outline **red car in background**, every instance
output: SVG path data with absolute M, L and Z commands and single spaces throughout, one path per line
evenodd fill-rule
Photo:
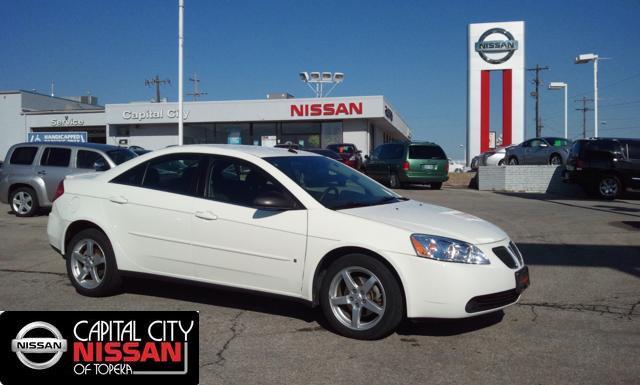
M 335 152 L 338 153 L 341 158 L 341 162 L 359 171 L 362 170 L 363 166 L 362 151 L 357 149 L 357 148 L 354 144 L 344 143 L 339 144 L 332 144 L 327 146 L 326 148 Z

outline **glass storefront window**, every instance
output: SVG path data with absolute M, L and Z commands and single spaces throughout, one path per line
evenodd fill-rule
M 185 124 L 184 129 L 184 144 L 195 144 L 214 143 L 215 137 L 215 124 Z
M 250 133 L 250 123 L 226 123 L 224 124 L 216 124 L 215 143 L 232 144 L 253 144 Z
M 282 124 L 282 133 L 278 142 L 284 144 L 289 142 L 300 145 L 300 146 L 310 148 L 319 148 L 321 145 L 320 137 L 321 137 L 321 122 L 286 122 Z
M 341 120 L 336 122 L 323 122 L 321 127 L 322 131 L 321 140 L 321 144 L 322 148 L 326 148 L 329 144 L 338 144 L 343 142 L 343 130 Z
M 277 136 L 276 125 L 275 121 L 270 123 L 254 123 L 252 127 L 252 144 L 262 146 L 274 147 L 277 142 Z

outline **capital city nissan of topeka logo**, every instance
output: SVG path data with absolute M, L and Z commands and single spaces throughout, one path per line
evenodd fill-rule
M 67 341 L 62 335 L 58 329 L 49 323 L 37 321 L 28 324 L 21 329 L 11 343 L 11 350 L 16 353 L 19 360 L 26 366 L 32 369 L 41 370 L 50 368 L 58 362 L 67 348 Z M 55 354 L 49 359 L 42 362 L 34 361 L 26 356 L 25 353 L 30 354 Z M 26 335 L 35 330 L 44 330 L 50 333 L 54 337 L 26 337 Z
M 502 28 L 491 28 L 483 33 L 475 44 L 475 50 L 483 60 L 491 64 L 500 64 L 505 62 L 510 59 L 518 48 L 518 41 L 514 39 L 513 34 Z M 501 35 L 506 39 L 496 40 L 487 40 L 488 37 L 496 34 Z M 500 56 L 502 53 L 505 55 Z

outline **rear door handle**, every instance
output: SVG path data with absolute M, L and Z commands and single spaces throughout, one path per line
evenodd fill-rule
M 197 211 L 195 214 L 195 216 L 201 219 L 208 220 L 215 220 L 218 218 L 217 215 L 214 214 L 209 211 Z
M 111 202 L 119 204 L 124 204 L 128 203 L 128 200 L 125 198 L 121 196 L 113 196 L 109 197 L 109 199 Z

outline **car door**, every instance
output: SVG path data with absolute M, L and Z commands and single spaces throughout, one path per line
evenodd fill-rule
M 194 202 L 201 196 L 202 186 L 200 174 L 204 156 L 194 153 L 177 153 L 154 158 L 133 168 L 113 179 L 108 185 L 105 206 L 111 228 L 116 233 L 114 237 L 118 242 L 132 266 L 122 267 L 144 272 L 184 278 L 192 278 L 195 269 L 191 263 L 192 219 L 195 213 Z
M 528 142 L 528 146 L 524 148 L 524 159 L 523 164 L 531 165 L 540 164 L 540 159 L 542 156 L 541 152 L 544 152 L 545 148 L 541 139 L 533 139 Z
M 279 191 L 293 198 L 283 186 L 257 165 L 237 158 L 221 156 L 209 156 L 204 199 L 197 201 L 192 223 L 193 247 L 192 263 L 198 267 L 195 273 L 198 278 L 214 283 L 286 294 L 300 294 L 306 247 L 307 225 L 307 210 L 300 206 L 293 210 L 266 211 L 255 208 L 253 202 L 258 195 L 270 191 Z
M 382 144 L 378 146 L 374 149 L 365 166 L 366 174 L 370 177 L 377 180 L 381 180 L 386 178 L 387 174 L 386 170 L 387 170 L 386 164 L 383 159 L 380 158 L 382 154 L 387 145 Z
M 70 165 L 72 149 L 66 147 L 46 146 L 43 151 L 39 164 L 35 168 L 36 175 L 44 181 L 48 201 L 51 202 L 59 183 L 63 180 L 65 176 L 71 173 Z

